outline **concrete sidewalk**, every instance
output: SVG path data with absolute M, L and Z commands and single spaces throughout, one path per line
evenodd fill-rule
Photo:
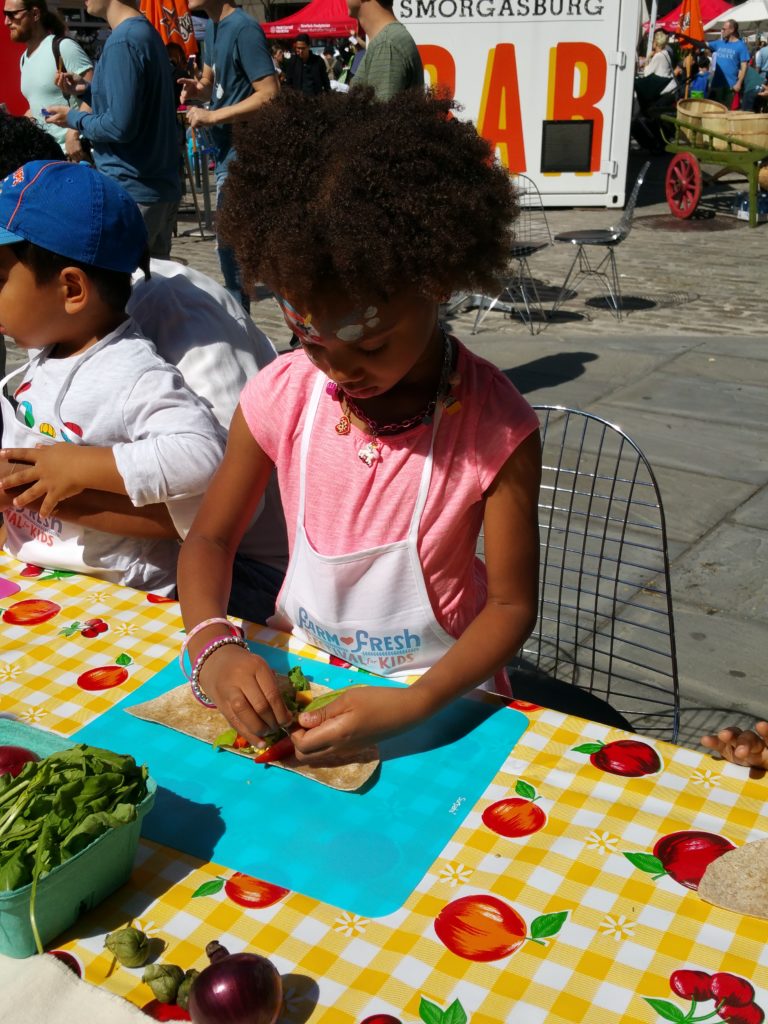
M 671 217 L 663 196 L 663 180 L 668 157 L 655 157 L 639 201 L 634 230 L 617 254 L 627 315 L 617 322 L 590 286 L 565 302 L 560 318 L 535 337 L 516 318 L 492 311 L 475 337 L 471 335 L 474 311 L 453 316 L 450 327 L 473 349 L 501 367 L 533 403 L 565 405 L 592 411 L 623 427 L 647 455 L 659 479 L 668 522 L 683 707 L 681 742 L 696 746 L 700 735 L 735 721 L 747 724 L 768 714 L 768 692 L 764 667 L 768 654 L 768 352 L 763 305 L 763 283 L 768 225 L 752 229 L 729 213 L 744 181 L 724 182 L 706 193 L 702 217 L 684 224 Z M 556 295 L 573 253 L 560 244 L 533 259 L 532 268 L 549 299 Z M 173 255 L 221 280 L 214 244 L 187 234 L 174 241 Z M 552 231 L 611 225 L 622 213 L 598 208 L 549 211 Z M 273 299 L 267 296 L 253 306 L 253 319 L 284 349 L 290 337 Z M 642 155 L 636 154 L 629 177 L 633 180 Z

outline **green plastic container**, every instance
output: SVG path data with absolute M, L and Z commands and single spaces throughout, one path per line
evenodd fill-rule
M 68 928 L 83 914 L 90 910 L 126 882 L 130 875 L 138 844 L 142 820 L 154 803 L 156 783 L 148 777 L 148 794 L 137 808 L 137 819 L 130 824 L 105 832 L 87 847 L 38 881 L 36 899 L 36 920 L 41 940 L 46 946 Z M 30 884 L 14 891 L 0 893 L 0 954 L 22 959 L 37 952 L 29 918 L 29 905 L 31 888 Z M 66 738 L 7 719 L 0 719 L 0 744 L 26 747 L 43 757 L 73 746 Z

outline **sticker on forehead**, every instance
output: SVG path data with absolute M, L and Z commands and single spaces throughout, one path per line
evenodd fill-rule
M 336 333 L 336 337 L 340 340 L 346 342 L 353 342 L 358 340 L 362 337 L 366 330 L 372 330 L 380 323 L 380 319 L 377 315 L 378 311 L 377 307 L 370 306 L 362 313 L 362 322 L 349 323 L 339 329 Z
M 275 295 L 276 298 L 281 308 L 285 320 L 289 327 L 303 340 L 318 341 L 321 336 L 312 323 L 311 313 L 303 316 L 285 299 L 281 296 Z

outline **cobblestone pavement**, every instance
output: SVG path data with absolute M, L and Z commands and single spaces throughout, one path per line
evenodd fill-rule
M 701 217 L 686 223 L 671 218 L 664 199 L 663 183 L 667 157 L 655 157 L 639 201 L 633 232 L 617 251 L 625 316 L 617 322 L 601 301 L 593 283 L 568 298 L 556 320 L 535 337 L 514 317 L 494 310 L 473 337 L 474 310 L 459 312 L 450 319 L 451 328 L 470 346 L 504 370 L 531 401 L 583 408 L 622 425 L 646 453 L 658 475 L 667 512 L 683 707 L 682 741 L 694 746 L 702 732 L 768 713 L 765 665 L 768 654 L 768 443 L 768 349 L 763 310 L 764 253 L 768 247 L 768 224 L 752 229 L 732 215 L 734 201 L 745 182 L 727 181 L 705 192 Z M 572 255 L 567 246 L 557 245 L 530 261 L 545 303 L 556 296 Z M 182 233 L 174 242 L 173 255 L 221 280 L 213 241 Z M 609 225 L 620 217 L 620 211 L 586 208 L 548 211 L 552 232 Z M 289 336 L 274 300 L 264 291 L 251 313 L 279 348 L 286 348 Z M 641 154 L 634 154 L 630 177 L 637 172 Z

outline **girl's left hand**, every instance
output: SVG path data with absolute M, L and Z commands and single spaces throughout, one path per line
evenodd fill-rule
M 291 733 L 299 762 L 321 764 L 329 759 L 350 755 L 380 740 L 406 730 L 425 718 L 431 713 L 424 700 L 424 688 L 390 688 L 370 686 L 353 687 L 318 711 L 300 713 L 297 727 Z

